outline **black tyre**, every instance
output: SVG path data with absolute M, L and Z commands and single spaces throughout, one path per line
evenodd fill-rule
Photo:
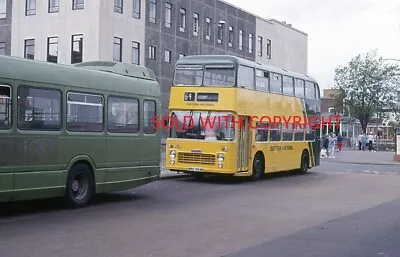
M 260 154 L 256 154 L 255 158 L 254 156 L 253 165 L 252 180 L 256 181 L 262 179 L 264 175 L 264 162 Z
M 65 198 L 68 206 L 74 208 L 78 208 L 86 206 L 91 199 L 94 194 L 95 190 L 95 183 L 93 175 L 90 168 L 84 164 L 77 164 L 72 167 L 68 175 L 66 186 Z
M 301 157 L 300 172 L 302 174 L 306 174 L 308 172 L 309 164 L 309 157 L 307 153 L 305 152 L 304 152 Z

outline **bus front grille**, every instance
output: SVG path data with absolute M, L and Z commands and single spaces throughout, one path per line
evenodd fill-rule
M 183 152 L 179 152 L 178 155 L 178 162 L 183 163 L 203 164 L 210 165 L 214 165 L 215 163 L 216 156 L 212 154 L 192 153 Z

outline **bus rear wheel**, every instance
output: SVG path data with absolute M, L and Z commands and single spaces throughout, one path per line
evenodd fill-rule
M 262 154 L 256 154 L 256 155 L 254 158 L 253 163 L 252 180 L 254 180 L 254 181 L 262 179 L 264 175 L 264 161 L 261 155 Z
M 306 174 L 308 172 L 309 164 L 309 158 L 307 152 L 305 152 L 302 154 L 300 168 L 300 173 L 302 174 Z
M 94 179 L 92 173 L 90 169 L 87 165 L 81 163 L 73 166 L 68 174 L 68 178 L 67 179 L 65 196 L 68 206 L 74 208 L 78 208 L 86 206 L 91 199 L 93 195 L 95 190 L 94 191 L 95 186 Z

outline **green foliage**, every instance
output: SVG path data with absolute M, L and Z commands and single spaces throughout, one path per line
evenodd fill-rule
M 352 59 L 347 66 L 341 67 L 340 65 L 335 71 L 335 84 L 334 88 L 339 92 L 336 98 L 337 104 L 344 103 L 345 109 L 348 114 L 358 119 L 362 127 L 364 133 L 371 118 L 374 114 L 378 114 L 380 117 L 384 117 L 386 112 L 393 111 L 395 107 L 395 103 L 399 89 L 399 75 L 400 67 L 386 62 L 381 58 L 377 57 L 376 51 L 359 55 Z
M 396 135 L 399 124 L 399 123 L 394 121 L 390 121 L 388 124 L 389 128 L 388 130 L 389 138 L 394 138 Z

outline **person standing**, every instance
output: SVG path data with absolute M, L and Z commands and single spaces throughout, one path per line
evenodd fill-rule
M 361 152 L 362 148 L 363 135 L 361 132 L 358 137 L 358 147 Z
M 339 152 L 341 152 L 343 143 L 343 138 L 340 132 L 337 138 L 338 153 Z
M 373 145 L 373 135 L 371 131 L 368 136 L 368 150 L 371 151 L 372 151 Z

